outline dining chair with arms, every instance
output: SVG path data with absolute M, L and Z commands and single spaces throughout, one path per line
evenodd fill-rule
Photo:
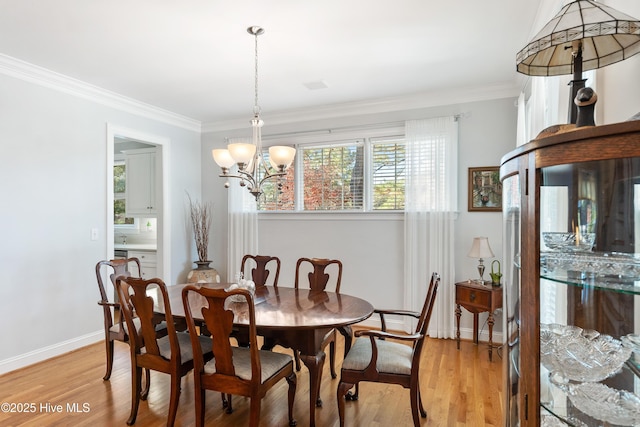
M 170 402 L 166 426 L 174 426 L 181 389 L 181 380 L 193 367 L 192 345 L 189 333 L 176 331 L 166 286 L 160 278 L 146 279 L 118 277 L 115 281 L 121 303 L 121 309 L 130 332 L 132 384 L 131 412 L 126 424 L 131 425 L 135 423 L 140 399 L 145 400 L 149 389 L 141 390 L 141 376 L 143 368 L 165 373 L 171 376 Z M 212 356 L 210 340 L 201 337 L 200 359 L 210 360 Z M 167 334 L 160 338 L 156 333 L 156 326 L 161 321 L 165 321 L 167 326 Z M 159 302 L 164 308 L 164 319 L 160 319 L 153 307 Z M 139 329 L 134 323 L 135 318 L 139 319 Z
M 314 258 L 301 258 L 297 260 L 295 276 L 295 288 L 298 289 L 304 283 L 306 283 L 311 290 L 325 290 L 330 281 L 335 286 L 333 291 L 339 294 L 342 275 L 342 262 L 334 259 Z M 335 362 L 336 330 L 332 329 L 325 337 L 323 341 L 322 348 L 326 348 L 329 344 L 330 352 L 330 369 L 332 378 L 336 378 Z M 351 344 L 351 331 L 350 327 L 339 328 L 341 333 L 345 336 L 345 356 Z M 297 371 L 301 369 L 299 354 L 294 352 Z M 306 273 L 307 280 L 305 281 L 301 277 Z
M 98 305 L 102 306 L 103 310 L 106 353 L 106 373 L 103 379 L 108 381 L 112 373 L 114 346 L 114 341 L 129 342 L 129 336 L 127 332 L 127 327 L 124 318 L 120 313 L 120 304 L 116 301 L 110 301 L 103 279 L 103 273 L 113 270 L 109 277 L 115 292 L 115 281 L 117 277 L 131 277 L 130 266 L 135 266 L 139 275 L 141 271 L 141 265 L 138 258 L 132 257 L 133 258 L 106 260 L 100 261 L 96 264 L 95 268 L 100 295 L 101 299 L 98 301 Z M 137 318 L 134 322 L 139 325 Z
M 205 401 L 206 390 L 214 390 L 226 394 L 250 397 L 250 427 L 257 427 L 260 422 L 261 399 L 266 395 L 267 391 L 284 378 L 288 383 L 288 417 L 290 426 L 295 426 L 296 422 L 293 417 L 293 407 L 297 382 L 292 357 L 286 354 L 258 349 L 254 301 L 250 292 L 244 289 L 227 290 L 210 288 L 194 285 L 186 285 L 182 291 L 182 298 L 194 355 L 194 373 L 196 426 L 204 427 Z M 205 298 L 200 314 L 211 335 L 207 338 L 213 349 L 213 359 L 207 361 L 202 356 L 202 339 L 197 330 L 195 318 L 189 302 L 193 298 Z M 231 308 L 239 310 L 238 315 L 248 322 L 249 347 L 236 347 L 231 345 L 230 339 L 234 324 L 234 312 Z M 234 300 L 240 298 L 240 303 Z
M 343 361 L 340 380 L 337 390 L 338 409 L 341 427 L 344 427 L 345 405 L 345 397 L 350 389 L 355 385 L 356 391 L 348 400 L 357 400 L 359 391 L 358 386 L 360 382 L 374 382 L 400 385 L 410 390 L 411 408 L 414 426 L 419 427 L 420 415 L 425 419 L 427 415 L 422 403 L 419 381 L 419 362 L 435 300 L 440 279 L 438 273 L 433 273 L 423 307 L 420 313 L 404 310 L 373 310 L 380 315 L 382 327 L 380 331 L 372 330 L 362 330 L 356 331 L 355 336 L 361 338 L 357 338 Z M 386 331 L 385 315 L 391 315 L 410 316 L 418 319 L 415 334 L 392 333 Z
M 267 281 L 270 275 L 273 277 L 272 286 L 277 286 L 280 270 L 281 263 L 279 258 L 274 256 L 256 255 L 247 254 L 243 258 L 241 264 L 241 271 L 243 278 L 252 280 L 255 284 L 256 287 L 267 285 Z M 251 272 L 250 277 L 248 276 L 249 271 Z

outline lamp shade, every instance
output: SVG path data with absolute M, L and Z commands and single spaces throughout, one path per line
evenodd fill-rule
M 468 257 L 475 258 L 491 258 L 495 256 L 491 249 L 487 237 L 474 237 L 473 241 L 472 246 L 468 254 Z
M 284 169 L 288 168 L 291 164 L 295 156 L 296 151 L 295 148 L 286 146 L 273 146 L 269 148 L 269 155 L 270 163 L 275 166 L 276 169 L 282 168 Z
M 517 72 L 533 76 L 551 76 L 572 74 L 575 53 L 582 44 L 582 70 L 586 71 L 603 67 L 623 60 L 640 52 L 640 21 L 603 4 L 588 0 L 570 2 L 552 19 L 545 26 L 517 55 Z
M 252 161 L 254 156 L 256 152 L 256 145 L 249 143 L 233 143 L 228 145 L 228 148 L 230 155 L 236 163 L 248 164 Z
M 235 162 L 227 149 L 212 149 L 212 155 L 214 160 L 221 168 L 225 168 L 229 169 L 233 166 Z

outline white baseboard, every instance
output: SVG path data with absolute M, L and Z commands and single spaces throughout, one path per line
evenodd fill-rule
M 4 360 L 0 360 L 0 375 L 5 373 L 25 367 L 62 354 L 69 352 L 94 343 L 104 339 L 104 331 L 101 330 L 96 332 L 92 333 L 42 348 Z
M 461 340 L 473 341 L 473 328 L 460 328 L 460 336 Z M 494 345 L 499 345 L 503 343 L 502 333 L 494 331 L 492 337 L 492 341 Z M 478 337 L 479 342 L 487 342 L 488 344 L 489 338 L 489 334 L 486 328 L 479 332 Z

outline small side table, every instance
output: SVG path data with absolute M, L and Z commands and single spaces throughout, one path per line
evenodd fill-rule
M 494 322 L 494 318 L 493 314 L 497 309 L 502 307 L 502 287 L 493 287 L 490 282 L 481 283 L 473 281 L 460 282 L 455 284 L 456 288 L 455 296 L 456 306 L 455 312 L 457 325 L 456 336 L 458 351 L 460 348 L 460 328 L 461 306 L 473 314 L 474 320 L 474 343 L 478 345 L 478 314 L 482 312 L 489 312 L 487 324 L 489 329 L 489 341 L 488 348 L 489 360 L 492 361 L 492 352 L 493 348 L 492 335 Z

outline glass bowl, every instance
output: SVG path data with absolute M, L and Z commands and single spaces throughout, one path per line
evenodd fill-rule
M 584 413 L 598 420 L 613 424 L 628 426 L 638 425 L 640 422 L 640 398 L 633 393 L 627 391 L 614 389 L 600 383 L 590 383 L 575 384 L 569 385 L 569 398 L 575 407 Z
M 569 380 L 581 382 L 599 382 L 618 372 L 631 355 L 632 350 L 623 345 L 621 341 L 593 330 L 583 330 L 579 327 L 554 324 L 540 324 L 540 341 L 541 363 L 551 373 L 560 375 Z
M 592 248 L 595 242 L 595 233 L 581 233 L 577 234 L 573 232 L 543 232 L 543 240 L 545 245 L 550 249 L 556 251 L 585 252 L 591 251 Z

